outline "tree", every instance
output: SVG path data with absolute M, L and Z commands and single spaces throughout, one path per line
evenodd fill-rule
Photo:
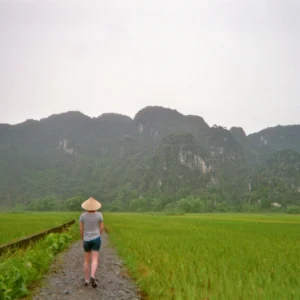
M 66 207 L 68 211 L 80 211 L 81 209 L 81 204 L 84 202 L 85 198 L 81 196 L 75 196 L 77 197 L 68 198 L 66 201 Z
M 148 211 L 148 203 L 146 199 L 144 198 L 140 198 L 142 199 L 132 199 L 130 202 L 130 211 L 140 212 L 144 212 Z
M 48 196 L 48 197 L 37 199 L 32 200 L 29 204 L 28 206 L 28 210 L 35 211 L 53 211 L 58 210 L 58 202 L 57 202 L 55 197 L 51 196 Z
M 157 198 L 152 198 L 154 199 L 150 200 L 150 211 L 161 211 L 162 209 L 163 208 L 161 199 Z

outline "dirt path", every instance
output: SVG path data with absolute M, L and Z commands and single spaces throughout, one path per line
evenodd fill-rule
M 120 260 L 117 256 L 115 250 L 108 246 L 108 237 L 105 232 L 102 237 L 102 244 L 100 254 L 99 267 L 96 276 L 98 287 L 93 289 L 91 286 L 84 287 L 83 262 L 83 255 L 82 242 L 77 242 L 70 247 L 70 249 L 59 256 L 51 268 L 49 273 L 45 278 L 40 289 L 35 292 L 34 300 L 58 300 L 62 299 L 83 300 L 92 300 L 96 299 L 107 300 L 114 300 L 118 299 L 129 300 L 136 300 L 140 299 L 137 289 L 133 282 L 128 278 Z

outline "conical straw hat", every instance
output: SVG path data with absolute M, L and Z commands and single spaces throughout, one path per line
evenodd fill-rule
M 90 198 L 84 202 L 83 202 L 81 206 L 84 210 L 89 211 L 95 211 L 101 208 L 101 203 L 96 200 L 92 197 Z

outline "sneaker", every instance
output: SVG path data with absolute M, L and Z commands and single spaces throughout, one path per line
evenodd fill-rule
M 88 286 L 89 285 L 89 281 L 87 279 L 84 284 L 84 286 Z
M 97 284 L 94 278 L 92 277 L 91 276 L 90 281 L 91 283 L 93 288 L 96 288 L 97 286 Z

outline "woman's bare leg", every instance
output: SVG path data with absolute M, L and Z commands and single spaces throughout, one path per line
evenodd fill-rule
M 95 278 L 95 275 L 98 267 L 98 263 L 99 251 L 92 251 L 91 254 L 92 258 L 91 271 L 91 277 L 94 278 Z
M 89 271 L 91 252 L 85 252 L 84 259 L 84 268 L 85 280 L 86 282 L 89 281 Z

